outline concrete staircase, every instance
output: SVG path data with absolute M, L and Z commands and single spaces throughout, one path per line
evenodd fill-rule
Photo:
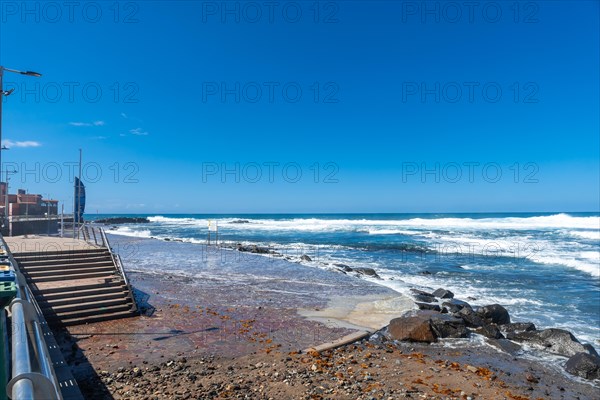
M 105 246 L 90 249 L 41 252 L 12 253 L 21 271 L 26 278 L 41 309 L 49 324 L 55 326 L 69 326 L 135 316 L 136 307 L 131 290 L 123 273 L 116 263 L 119 262 Z

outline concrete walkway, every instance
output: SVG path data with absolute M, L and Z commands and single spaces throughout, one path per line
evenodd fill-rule
M 76 250 L 94 249 L 99 248 L 83 240 L 65 237 L 63 238 L 50 236 L 29 235 L 25 236 L 20 236 L 4 237 L 4 238 L 12 253 L 45 252 Z

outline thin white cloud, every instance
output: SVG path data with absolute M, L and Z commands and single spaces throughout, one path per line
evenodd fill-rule
M 126 113 L 122 113 L 120 114 L 123 118 L 127 119 L 128 117 Z
M 96 126 L 96 127 L 105 125 L 105 121 L 100 120 L 89 123 L 90 122 L 69 122 L 69 125 L 77 127 L 87 127 Z
M 3 140 L 2 142 L 2 146 L 5 146 L 9 148 L 14 147 L 20 148 L 39 147 L 42 145 L 40 142 L 34 141 L 21 141 Z
M 134 128 L 136 129 L 132 129 L 129 131 L 132 135 L 141 136 L 145 136 L 149 134 L 146 130 L 145 132 L 142 128 Z
M 107 137 L 105 136 L 95 136 L 93 137 L 92 138 L 92 139 L 101 140 L 107 139 Z

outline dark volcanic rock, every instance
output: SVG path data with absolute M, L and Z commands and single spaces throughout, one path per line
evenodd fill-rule
M 490 324 L 484 324 L 484 325 L 476 329 L 475 332 L 484 336 L 488 338 L 495 339 L 500 339 L 504 338 L 504 337 L 500 331 L 497 326 Z
M 512 355 L 516 355 L 521 349 L 521 346 L 518 344 L 506 339 L 491 339 L 487 341 L 491 345 L 507 353 Z
M 354 268 L 353 270 L 358 273 L 364 275 L 370 276 L 381 279 L 374 269 L 370 268 L 362 267 L 360 268 Z
M 442 303 L 442 307 L 446 308 L 450 313 L 456 313 L 466 307 L 472 309 L 472 307 L 466 302 L 456 299 L 450 299 Z
M 532 322 L 516 322 L 514 323 L 505 324 L 501 326 L 501 330 L 508 339 L 512 339 L 515 335 L 524 332 L 529 332 L 537 330 L 535 326 Z
M 417 294 L 412 297 L 416 298 L 414 299 L 421 302 L 430 303 L 436 302 L 436 301 L 435 297 L 426 295 L 424 294 Z
M 498 304 L 493 304 L 484 306 L 477 310 L 478 315 L 482 318 L 488 323 L 493 323 L 498 325 L 509 324 L 510 322 L 510 317 L 508 311 L 502 306 Z
M 302 255 L 300 259 L 303 261 L 309 261 L 309 262 L 313 260 L 307 255 Z
M 432 294 L 418 289 L 412 288 L 411 287 L 410 292 L 414 294 L 419 294 L 431 297 L 433 297 L 433 295 Z
M 600 357 L 585 352 L 581 352 L 574 355 L 566 362 L 565 367 L 566 371 L 572 374 L 583 378 L 592 380 L 595 379 L 600 379 Z
M 469 307 L 463 307 L 459 312 L 454 314 L 454 315 L 463 319 L 468 327 L 475 328 L 483 326 L 485 323 L 483 319 L 472 309 Z
M 436 304 L 424 303 L 419 302 L 415 302 L 415 303 L 421 311 L 422 310 L 430 310 L 440 312 L 441 310 L 440 306 Z
M 464 322 L 461 318 L 457 318 L 446 314 L 438 314 L 431 317 L 430 325 L 437 338 L 464 338 L 468 336 L 468 332 Z
M 441 288 L 439 288 L 433 292 L 433 296 L 440 298 L 446 299 L 450 299 L 454 297 L 454 295 L 451 291 Z
M 468 333 L 463 320 L 446 314 L 441 314 L 435 311 L 425 310 L 412 310 L 400 317 L 392 320 L 388 328 L 388 334 L 392 339 L 405 341 L 424 342 L 429 343 L 434 342 L 439 338 L 462 338 L 467 337 Z
M 512 335 L 512 340 L 527 342 L 537 347 L 542 348 L 550 352 L 568 357 L 573 356 L 578 353 L 583 352 L 594 355 L 597 355 L 593 347 L 590 351 L 590 346 L 585 346 L 578 341 L 570 332 L 562 329 L 551 328 L 549 329 L 538 331 L 526 331 Z
M 112 217 L 108 218 L 98 219 L 94 221 L 93 222 L 101 224 L 117 224 L 140 223 L 148 223 L 150 222 L 147 218 L 143 217 Z
M 238 244 L 236 248 L 239 251 L 243 252 L 247 252 L 259 254 L 271 254 L 272 252 L 271 250 L 265 247 L 260 247 L 256 245 L 250 245 L 246 246 L 239 244 Z
M 238 220 L 234 220 L 229 222 L 229 223 L 234 224 L 243 224 L 250 223 L 250 221 L 249 220 L 239 219 Z
M 338 263 L 334 264 L 333 265 L 341 269 L 345 272 L 351 272 L 354 270 L 349 266 L 344 264 Z
M 589 344 L 584 344 L 583 346 L 587 351 L 589 354 L 593 355 L 600 356 L 592 345 L 588 343 Z
M 430 320 L 432 315 L 437 315 L 437 313 L 433 311 L 418 310 L 420 311 L 410 311 L 402 316 L 391 320 L 387 330 L 390 337 L 394 340 L 421 342 L 431 343 L 437 340 L 435 335 L 431 327 Z

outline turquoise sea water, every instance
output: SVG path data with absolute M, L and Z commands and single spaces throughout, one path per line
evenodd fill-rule
M 201 245 L 206 243 L 209 220 L 218 223 L 219 241 L 228 244 L 240 243 L 267 246 L 296 262 L 304 254 L 312 259 L 301 263 L 316 268 L 338 271 L 333 264 L 340 263 L 355 267 L 373 267 L 383 279 L 374 281 L 405 294 L 412 287 L 425 289 L 446 288 L 473 304 L 499 303 L 507 307 L 514 319 L 531 321 L 540 327 L 561 327 L 571 330 L 581 340 L 600 348 L 600 215 L 596 213 L 548 213 L 504 214 L 403 214 L 209 215 L 128 215 L 149 217 L 150 224 L 130 224 L 113 227 L 108 232 L 123 237 L 140 237 L 181 240 Z M 110 215 L 95 215 L 86 217 L 91 220 Z M 139 264 L 139 268 L 152 268 L 151 264 Z

